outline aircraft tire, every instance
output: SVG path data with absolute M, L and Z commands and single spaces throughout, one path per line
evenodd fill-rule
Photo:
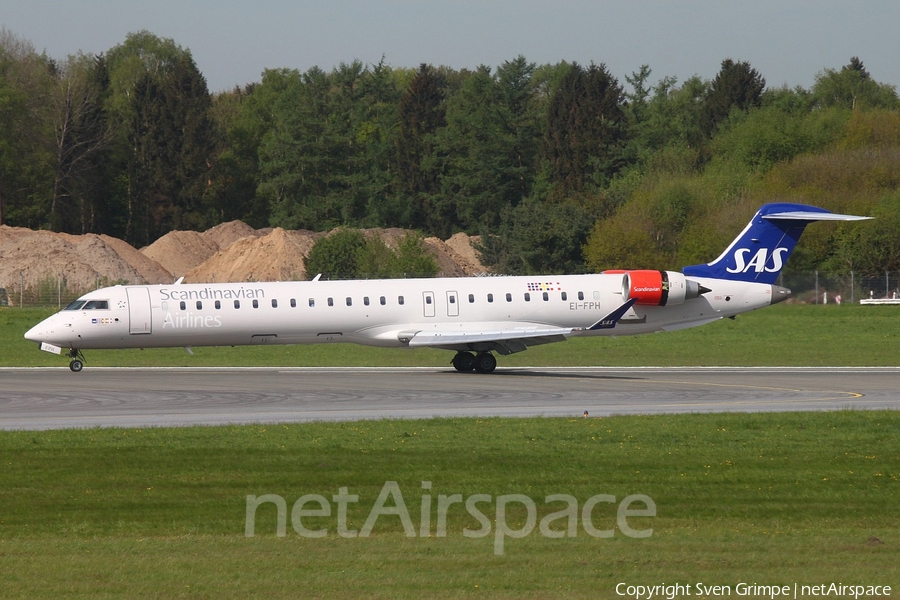
M 458 372 L 470 372 L 474 370 L 476 360 L 474 355 L 469 352 L 459 352 L 453 357 L 452 364 Z
M 496 358 L 490 353 L 487 352 L 476 355 L 473 369 L 478 373 L 483 374 L 488 374 L 493 372 L 497 365 Z
M 72 360 L 69 365 L 70 370 L 74 372 L 79 372 L 83 369 L 83 365 L 82 361 L 78 360 Z

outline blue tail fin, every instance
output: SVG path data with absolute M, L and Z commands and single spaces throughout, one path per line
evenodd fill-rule
M 742 232 L 720 256 L 712 263 L 683 267 L 683 274 L 691 276 L 773 284 L 802 234 L 807 224 L 817 221 L 830 220 L 860 220 L 869 218 L 836 214 L 821 208 L 793 203 L 774 203 L 762 206 Z

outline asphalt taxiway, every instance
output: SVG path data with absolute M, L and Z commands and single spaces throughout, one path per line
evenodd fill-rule
M 516 416 L 589 416 L 705 412 L 801 411 L 900 408 L 900 368 L 499 368 L 493 375 L 464 374 L 441 368 L 91 368 L 75 374 L 64 368 L 0 368 L 0 429 L 32 430 L 102 426 L 135 427 L 401 418 Z

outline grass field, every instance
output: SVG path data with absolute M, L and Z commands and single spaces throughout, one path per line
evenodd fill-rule
M 735 587 L 741 582 L 765 585 L 891 585 L 896 596 L 900 581 L 900 410 L 817 413 L 633 416 L 596 419 L 447 419 L 220 427 L 72 430 L 0 433 L 0 597 L 66 597 L 513 598 L 616 598 L 615 585 L 691 584 L 690 597 L 716 597 L 697 593 L 697 582 Z M 500 359 L 502 365 L 900 365 L 894 308 L 781 305 L 693 330 L 634 338 L 569 340 Z M 383 350 L 340 345 L 262 348 L 197 348 L 193 357 L 181 350 L 89 352 L 87 365 L 446 365 L 451 353 Z M 500 495 L 519 494 L 535 502 L 536 524 L 566 505 L 544 501 L 551 494 L 568 494 L 577 501 L 575 536 L 547 537 L 537 525 L 523 538 L 504 537 L 502 555 L 496 552 L 498 526 L 527 530 L 526 506 L 512 501 L 503 519 L 497 514 Z M 20 335 L 49 311 L 0 310 L 0 365 L 65 365 L 63 358 L 40 352 Z M 388 481 L 396 481 L 412 519 L 413 535 L 408 537 L 398 515 L 380 515 L 368 537 L 340 537 L 335 497 L 343 488 L 360 501 L 347 504 L 347 527 L 360 530 Z M 629 516 L 628 527 L 653 530 L 649 538 L 629 538 L 617 524 L 616 504 L 631 494 L 644 494 L 656 504 L 656 516 Z M 481 493 L 490 498 L 479 506 L 491 529 L 485 537 L 465 537 L 464 532 L 483 525 L 461 502 L 446 508 L 446 537 L 437 536 L 439 496 L 468 498 Z M 323 538 L 297 534 L 291 508 L 305 494 L 317 494 L 330 503 L 331 515 L 296 517 L 308 529 L 328 528 Z M 286 536 L 277 536 L 276 507 L 265 503 L 255 513 L 255 536 L 246 537 L 247 496 L 282 496 L 286 507 Z M 612 495 L 616 502 L 599 502 L 590 514 L 593 528 L 615 530 L 611 538 L 590 537 L 583 526 L 585 501 L 598 494 Z M 566 535 L 568 518 L 555 518 L 550 529 Z M 420 512 L 427 495 L 431 500 L 423 537 Z
M 612 598 L 616 583 L 799 584 L 829 583 L 900 586 L 900 413 L 843 411 L 834 413 L 664 416 L 591 419 L 467 419 L 142 430 L 106 429 L 0 433 L 0 507 L 0 560 L 3 597 L 380 597 L 459 597 Z M 608 540 L 588 536 L 579 524 L 575 537 L 547 538 L 536 528 L 523 539 L 506 538 L 502 555 L 495 554 L 496 497 L 521 493 L 535 501 L 539 519 L 566 506 L 543 501 L 550 494 L 572 494 L 580 504 L 595 494 L 612 494 L 618 502 L 630 494 L 646 494 L 657 504 L 656 517 L 630 517 L 629 527 L 653 530 L 650 538 L 630 538 L 618 531 Z M 360 500 L 349 504 L 347 527 L 360 530 L 386 481 L 396 481 L 415 525 L 415 538 L 406 536 L 399 516 L 381 515 L 368 537 L 344 538 L 337 534 L 336 503 L 330 517 L 304 517 L 308 529 L 328 528 L 326 536 L 315 540 L 295 533 L 290 513 L 293 503 L 303 494 L 319 494 L 329 501 L 344 486 Z M 436 537 L 437 497 L 488 493 L 493 499 L 480 507 L 495 527 L 486 538 L 465 538 L 462 528 L 479 529 L 479 522 L 459 503 L 447 510 L 447 537 Z M 257 509 L 254 537 L 245 537 L 246 495 L 280 494 L 288 504 L 287 536 L 276 537 L 276 509 L 271 503 Z M 616 526 L 615 504 L 599 504 L 591 520 L 598 530 Z M 525 527 L 525 505 L 511 505 L 505 519 L 512 530 Z M 432 496 L 428 537 L 419 536 L 422 495 Z M 566 519 L 554 522 L 554 530 L 566 530 Z
M 544 366 L 680 366 L 883 366 L 900 365 L 900 307 L 781 304 L 738 317 L 683 331 L 633 337 L 601 338 L 574 338 L 566 342 L 536 347 L 522 353 L 498 358 L 501 366 L 539 365 Z M 192 357 L 183 348 L 138 350 L 88 351 L 86 366 L 342 366 L 446 366 L 452 357 L 450 352 L 430 349 L 404 350 L 371 348 L 348 344 L 309 346 L 194 348 Z M 21 337 L 25 331 L 52 312 L 47 310 L 0 308 L 0 366 L 66 366 L 67 358 L 38 351 L 37 346 Z

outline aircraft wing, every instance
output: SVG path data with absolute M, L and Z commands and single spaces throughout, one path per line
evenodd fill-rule
M 573 334 L 573 328 L 536 328 L 532 329 L 517 329 L 490 331 L 473 331 L 469 332 L 449 331 L 419 331 L 409 341 L 409 347 L 431 347 L 472 350 L 491 349 L 505 355 L 524 350 L 531 346 L 563 341 Z
M 637 300 L 632 298 L 621 306 L 595 323 L 585 327 L 549 327 L 537 324 L 533 327 L 522 327 L 492 331 L 424 330 L 412 333 L 407 340 L 410 347 L 432 347 L 462 350 L 493 350 L 505 355 L 522 351 L 532 346 L 563 341 L 574 335 L 593 330 L 614 328 L 617 323 Z

